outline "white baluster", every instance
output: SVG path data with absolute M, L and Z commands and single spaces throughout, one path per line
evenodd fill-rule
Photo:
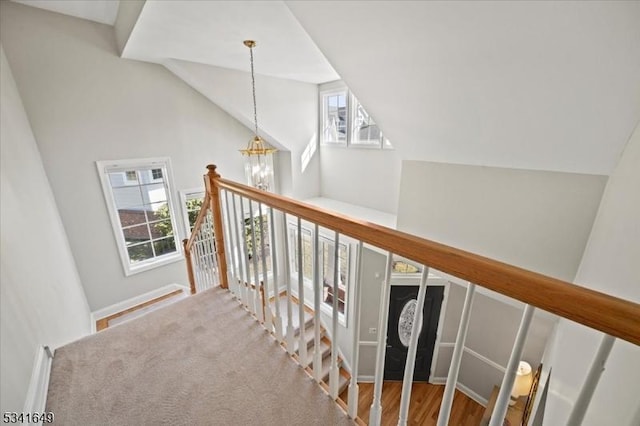
M 468 327 L 472 304 L 475 293 L 476 285 L 468 282 L 468 286 L 455 344 L 446 383 L 443 397 L 440 408 L 437 426 L 446 426 L 448 423 L 457 382 L 458 375 L 465 343 Z
M 235 298 L 239 300 L 239 296 L 237 282 L 237 272 L 236 253 L 234 247 L 234 243 L 233 234 L 231 230 L 231 218 L 229 202 L 229 191 L 224 190 L 224 202 L 226 215 L 224 217 L 226 239 L 225 237 L 226 252 L 229 254 L 231 263 L 231 268 L 228 268 L 228 276 L 229 288 L 232 292 Z
M 339 382 L 338 351 L 338 331 L 339 281 L 340 277 L 339 270 L 339 233 L 335 231 L 334 238 L 334 272 L 333 281 L 332 314 L 332 335 L 331 354 L 330 377 L 329 381 L 330 385 L 330 395 L 333 399 L 337 399 L 338 395 Z
M 616 339 L 610 335 L 604 334 L 597 352 L 595 356 L 580 392 L 575 402 L 567 424 L 569 426 L 577 426 L 581 425 L 591 400 L 600 378 L 605 369 L 605 365 Z M 640 413 L 640 403 L 638 412 Z
M 242 303 L 246 306 L 248 306 L 247 299 L 247 295 L 245 283 L 244 260 L 244 252 L 242 240 L 240 239 L 240 235 L 239 229 L 242 225 L 243 221 L 238 219 L 238 211 L 237 207 L 236 194 L 232 192 L 234 226 L 236 245 L 236 256 L 238 263 L 238 271 L 239 269 L 238 282 L 239 292 Z
M 273 330 L 272 313 L 269 300 L 270 300 L 267 268 L 265 242 L 265 234 L 264 229 L 265 223 L 263 219 L 262 208 L 262 203 L 258 203 L 258 207 L 260 232 L 260 237 L 261 241 L 260 246 L 260 251 L 262 263 L 262 277 L 264 288 L 264 293 L 263 295 L 264 299 L 263 308 L 265 311 L 264 315 L 265 321 L 265 328 L 270 332 Z
M 307 367 L 307 346 L 305 330 L 304 291 L 303 259 L 303 253 L 301 220 L 298 216 L 297 225 L 297 248 L 298 246 L 297 254 L 298 276 L 298 298 L 299 302 L 298 306 L 299 320 L 299 341 L 298 348 L 299 362 L 303 367 Z
M 423 265 L 423 270 L 418 294 L 417 303 L 415 308 L 408 351 L 406 360 L 404 373 L 399 417 L 398 422 L 398 426 L 405 426 L 407 423 L 413 379 L 418 342 L 423 320 L 423 312 L 426 293 L 429 268 Z
M 203 283 L 202 285 L 204 279 L 202 269 L 202 254 L 201 245 L 200 232 L 199 231 L 197 237 L 194 243 L 195 254 L 196 276 L 197 277 L 196 282 L 196 292 L 201 292 L 203 288 L 202 289 Z
M 246 239 L 245 211 L 244 206 L 244 198 L 240 196 L 240 200 L 241 220 L 240 225 L 242 240 L 242 246 L 245 268 L 245 280 L 243 284 L 247 295 L 246 301 L 246 305 L 248 309 L 252 314 L 256 315 L 254 300 L 251 290 L 250 284 L 251 280 L 250 273 L 250 267 L 249 254 L 248 247 Z
M 320 262 L 319 237 L 319 227 L 316 223 L 315 226 L 313 236 L 313 277 L 314 299 L 314 355 L 313 366 L 314 378 L 319 383 L 322 379 L 322 370 L 321 333 L 321 304 L 322 290 Z
M 361 240 L 358 245 L 357 254 L 357 266 L 355 287 L 353 292 L 354 302 L 353 306 L 355 311 L 352 313 L 353 325 L 352 357 L 351 368 L 351 379 L 348 392 L 348 413 L 351 418 L 356 418 L 358 414 L 358 402 L 359 388 L 357 382 L 359 363 L 360 318 L 361 300 L 361 293 L 363 274 L 363 243 Z
M 385 278 L 383 282 L 381 288 L 381 292 L 379 316 L 376 361 L 374 385 L 374 394 L 372 404 L 370 410 L 370 425 L 375 426 L 380 426 L 382 410 L 381 401 L 383 382 L 388 323 L 388 317 L 390 290 L 390 283 L 393 260 L 393 254 L 388 251 Z
M 280 300 L 279 279 L 277 261 L 277 249 L 275 227 L 276 226 L 274 218 L 274 209 L 270 208 L 269 212 L 271 243 L 270 245 L 271 249 L 271 253 L 274 290 L 275 312 L 274 324 L 275 326 L 275 335 L 279 342 L 283 341 L 282 319 L 280 309 Z
M 253 201 L 249 198 L 249 206 L 250 224 L 252 247 L 252 259 L 254 275 L 254 286 L 253 288 L 254 292 L 255 314 L 258 321 L 262 321 L 263 317 L 263 313 L 261 301 L 260 288 L 261 287 L 259 275 L 259 270 L 257 256 L 258 249 L 256 241 L 256 233 L 254 224 L 253 205 Z
M 526 304 L 521 321 L 511 354 L 494 408 L 489 425 L 492 426 L 502 426 L 508 407 L 510 396 L 516 376 L 517 369 L 519 364 L 529 328 L 535 309 L 535 307 Z
M 204 239 L 202 247 L 204 256 L 203 259 L 205 282 L 204 289 L 212 288 L 218 282 L 214 277 L 215 264 L 214 266 L 212 262 L 215 256 L 216 257 L 215 253 L 213 231 L 213 226 L 211 216 L 207 214 L 205 218 L 203 230 Z
M 287 329 L 286 338 L 287 352 L 292 356 L 294 352 L 295 336 L 295 331 L 293 325 L 293 314 L 291 284 L 291 272 L 288 233 L 287 215 L 283 212 L 283 217 L 284 253 L 284 264 L 285 272 L 284 277 L 286 286 L 287 304 Z

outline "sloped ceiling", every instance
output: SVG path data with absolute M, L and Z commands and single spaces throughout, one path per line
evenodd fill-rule
M 404 157 L 431 161 L 602 174 L 610 174 L 640 115 L 640 2 L 479 2 L 321 1 L 305 2 L 289 1 L 287 5 L 342 78 L 355 93 Z
M 75 0 L 12 0 L 12 1 L 34 7 L 40 8 L 59 13 L 90 20 L 104 24 L 113 25 L 116 19 L 119 5 L 119 0 L 93 0 L 89 1 Z
M 258 40 L 256 73 L 275 77 L 318 83 L 342 78 L 380 125 L 403 158 L 441 162 L 602 174 L 610 174 L 640 116 L 640 1 L 543 2 L 529 1 L 508 2 L 300 1 L 146 1 L 122 55 L 127 58 L 162 63 L 172 59 L 248 71 L 248 54 L 241 41 L 249 37 Z M 57 1 L 17 0 L 24 3 L 94 20 L 94 14 L 114 16 L 118 1 Z
M 145 61 L 161 63 L 168 58 L 245 71 L 249 69 L 249 50 L 241 43 L 247 39 L 256 40 L 255 56 L 258 65 L 256 72 L 265 75 L 313 83 L 319 83 L 338 79 L 339 77 L 301 26 L 282 1 L 146 1 L 123 52 L 123 57 Z

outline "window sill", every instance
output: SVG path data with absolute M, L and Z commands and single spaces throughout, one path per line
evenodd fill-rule
M 181 252 L 176 252 L 176 253 L 158 258 L 151 261 L 145 261 L 138 264 L 132 265 L 125 265 L 125 276 L 129 276 L 148 271 L 159 267 L 177 262 L 183 260 L 183 256 Z

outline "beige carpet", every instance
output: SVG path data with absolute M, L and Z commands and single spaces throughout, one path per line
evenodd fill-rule
M 299 425 L 347 425 L 353 423 L 304 371 L 295 364 L 269 334 L 224 290 L 214 288 L 139 318 L 103 331 L 58 349 L 53 362 L 46 411 L 54 411 L 57 425 Z

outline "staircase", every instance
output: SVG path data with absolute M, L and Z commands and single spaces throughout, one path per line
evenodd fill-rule
M 305 317 L 305 322 L 301 328 L 298 319 L 297 311 L 299 307 L 298 300 L 292 296 L 295 314 L 292 320 L 292 324 L 295 330 L 294 357 L 299 364 L 303 365 L 309 374 L 314 378 L 314 372 L 313 359 L 317 349 L 321 352 L 322 366 L 320 377 L 320 385 L 329 393 L 329 380 L 332 343 L 324 327 L 320 326 L 320 344 L 319 348 L 315 348 L 314 329 L 314 311 L 310 308 L 304 305 Z M 351 374 L 347 370 L 345 365 L 341 356 L 338 356 L 339 378 L 338 395 L 342 394 L 348 386 L 351 379 Z M 304 340 L 307 346 L 307 358 L 305 362 L 300 361 L 299 341 L 300 332 L 304 333 Z M 279 301 L 281 305 L 282 312 L 286 312 L 287 297 L 285 293 L 281 293 Z M 338 402 L 342 407 L 346 409 L 346 402 L 339 399 Z M 282 317 L 284 322 L 283 327 L 286 330 L 287 322 L 286 315 Z M 276 303 L 271 299 L 272 307 Z

